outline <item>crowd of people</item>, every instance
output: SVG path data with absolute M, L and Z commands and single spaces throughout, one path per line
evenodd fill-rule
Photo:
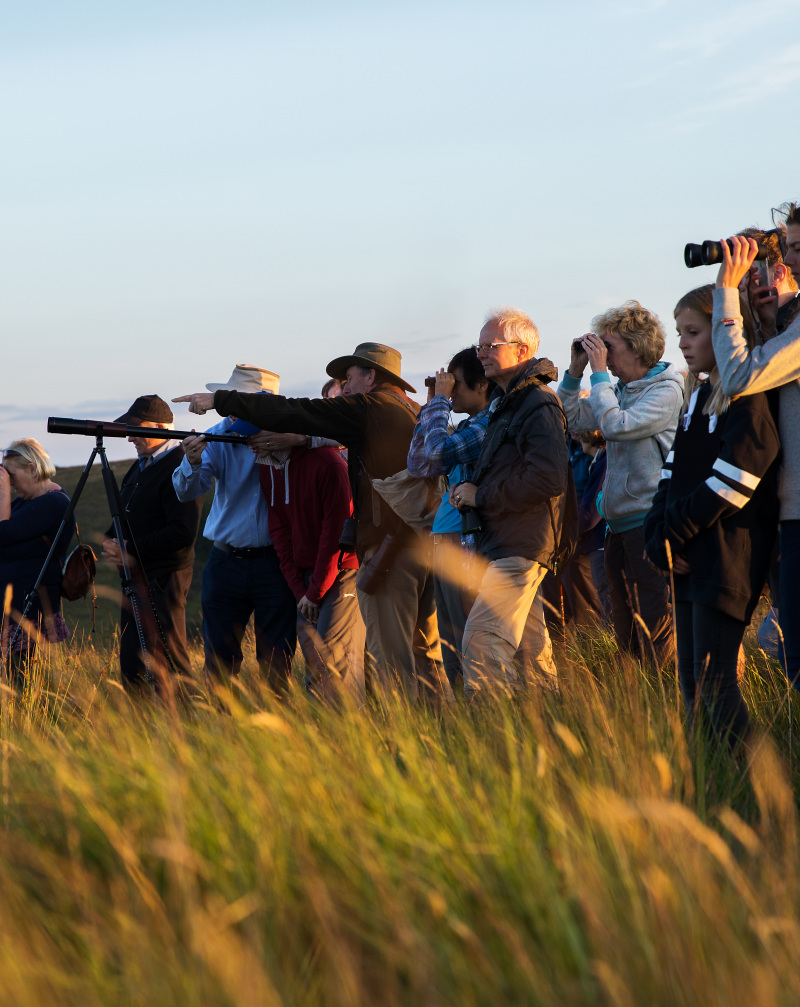
M 633 299 L 592 319 L 591 331 L 574 340 L 560 384 L 556 366 L 539 352 L 539 330 L 522 310 L 493 311 L 472 344 L 427 379 L 427 402 L 420 408 L 401 372 L 400 353 L 370 341 L 329 362 L 321 398 L 281 397 L 278 375 L 260 367 L 238 364 L 228 380 L 171 400 L 200 415 L 213 409 L 224 418 L 207 433 L 241 433 L 249 445 L 208 440 L 204 433 L 172 440 L 173 408 L 157 395 L 140 396 L 118 421 L 154 431 L 131 437 L 138 457 L 119 487 L 124 541 L 109 527 L 103 545 L 103 558 L 132 575 L 120 612 L 120 668 L 126 688 L 161 690 L 191 678 L 184 611 L 205 493 L 215 492 L 203 533 L 213 544 L 202 582 L 204 668 L 212 682 L 239 674 L 245 626 L 253 618 L 257 660 L 274 691 L 286 691 L 297 645 L 304 657 L 308 693 L 331 703 L 399 692 L 410 701 L 445 702 L 462 690 L 468 701 L 524 688 L 559 689 L 549 630 L 558 617 L 610 626 L 620 651 L 661 667 L 674 657 L 690 724 L 704 723 L 732 746 L 748 740 L 749 719 L 736 674 L 743 635 L 767 582 L 778 617 L 781 660 L 791 683 L 800 688 L 800 593 L 792 589 L 793 560 L 800 549 L 800 445 L 790 433 L 800 417 L 800 206 L 790 203 L 769 232 L 748 228 L 724 242 L 717 283 L 692 289 L 678 300 L 674 313 L 683 365 L 663 361 L 666 334 L 659 318 Z M 59 596 L 59 576 L 72 528 L 65 534 L 33 600 L 29 594 L 69 504 L 39 443 L 28 438 L 9 445 L 0 472 L 0 583 L 7 584 L 3 636 L 4 661 L 21 675 L 36 639 L 57 642 L 66 637 Z M 588 366 L 589 390 L 580 388 Z

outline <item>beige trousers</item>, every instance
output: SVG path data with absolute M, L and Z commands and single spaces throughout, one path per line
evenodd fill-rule
M 443 667 L 436 615 L 432 574 L 430 568 L 430 542 L 415 534 L 407 545 L 398 553 L 386 578 L 373 593 L 368 594 L 358 589 L 358 602 L 366 628 L 366 645 L 369 674 L 373 692 L 378 695 L 399 691 L 412 702 L 416 702 L 421 693 L 436 702 L 450 693 Z
M 464 659 L 464 686 L 467 699 L 472 699 L 478 692 L 495 691 L 511 695 L 527 683 L 557 688 L 557 672 L 544 616 L 544 609 L 538 589 L 546 573 L 546 568 L 536 562 L 519 557 L 509 557 L 490 562 L 482 578 L 476 599 L 467 619 L 463 637 Z M 522 642 L 521 655 L 515 663 L 515 656 Z

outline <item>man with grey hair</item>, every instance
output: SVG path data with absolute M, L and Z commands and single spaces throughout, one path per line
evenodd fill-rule
M 451 503 L 461 510 L 472 507 L 477 511 L 477 549 L 486 561 L 478 592 L 464 628 L 464 686 L 468 700 L 487 692 L 515 693 L 521 684 L 514 659 L 524 635 L 526 652 L 537 682 L 555 687 L 557 679 L 539 588 L 547 570 L 557 568 L 569 495 L 574 495 L 566 437 L 567 424 L 560 401 L 547 385 L 557 378 L 557 370 L 549 360 L 535 358 L 539 343 L 539 332 L 530 318 L 519 310 L 505 309 L 491 313 L 482 329 L 476 349 L 487 377 L 498 385 L 490 403 L 490 419 L 472 481 L 460 483 L 451 488 Z M 569 528 L 566 537 L 577 532 Z

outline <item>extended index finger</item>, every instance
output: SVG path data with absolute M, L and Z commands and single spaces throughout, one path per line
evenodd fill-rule
M 192 394 L 187 394 L 189 395 L 184 395 L 173 398 L 170 400 L 174 403 L 187 402 L 191 402 L 192 398 Z

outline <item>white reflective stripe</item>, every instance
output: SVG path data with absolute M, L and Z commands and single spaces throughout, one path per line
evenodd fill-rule
M 674 450 L 670 450 L 665 460 L 665 464 L 674 464 Z
M 719 458 L 717 458 L 713 466 L 713 470 L 739 483 L 749 489 L 755 490 L 761 481 L 760 478 L 744 470 L 737 468 L 731 464 Z
M 750 498 L 738 492 L 717 478 L 713 476 L 706 480 L 706 485 L 714 492 L 736 508 L 740 509 L 748 503 Z
M 667 469 L 661 469 L 661 479 L 670 479 L 672 476 L 672 471 Z

